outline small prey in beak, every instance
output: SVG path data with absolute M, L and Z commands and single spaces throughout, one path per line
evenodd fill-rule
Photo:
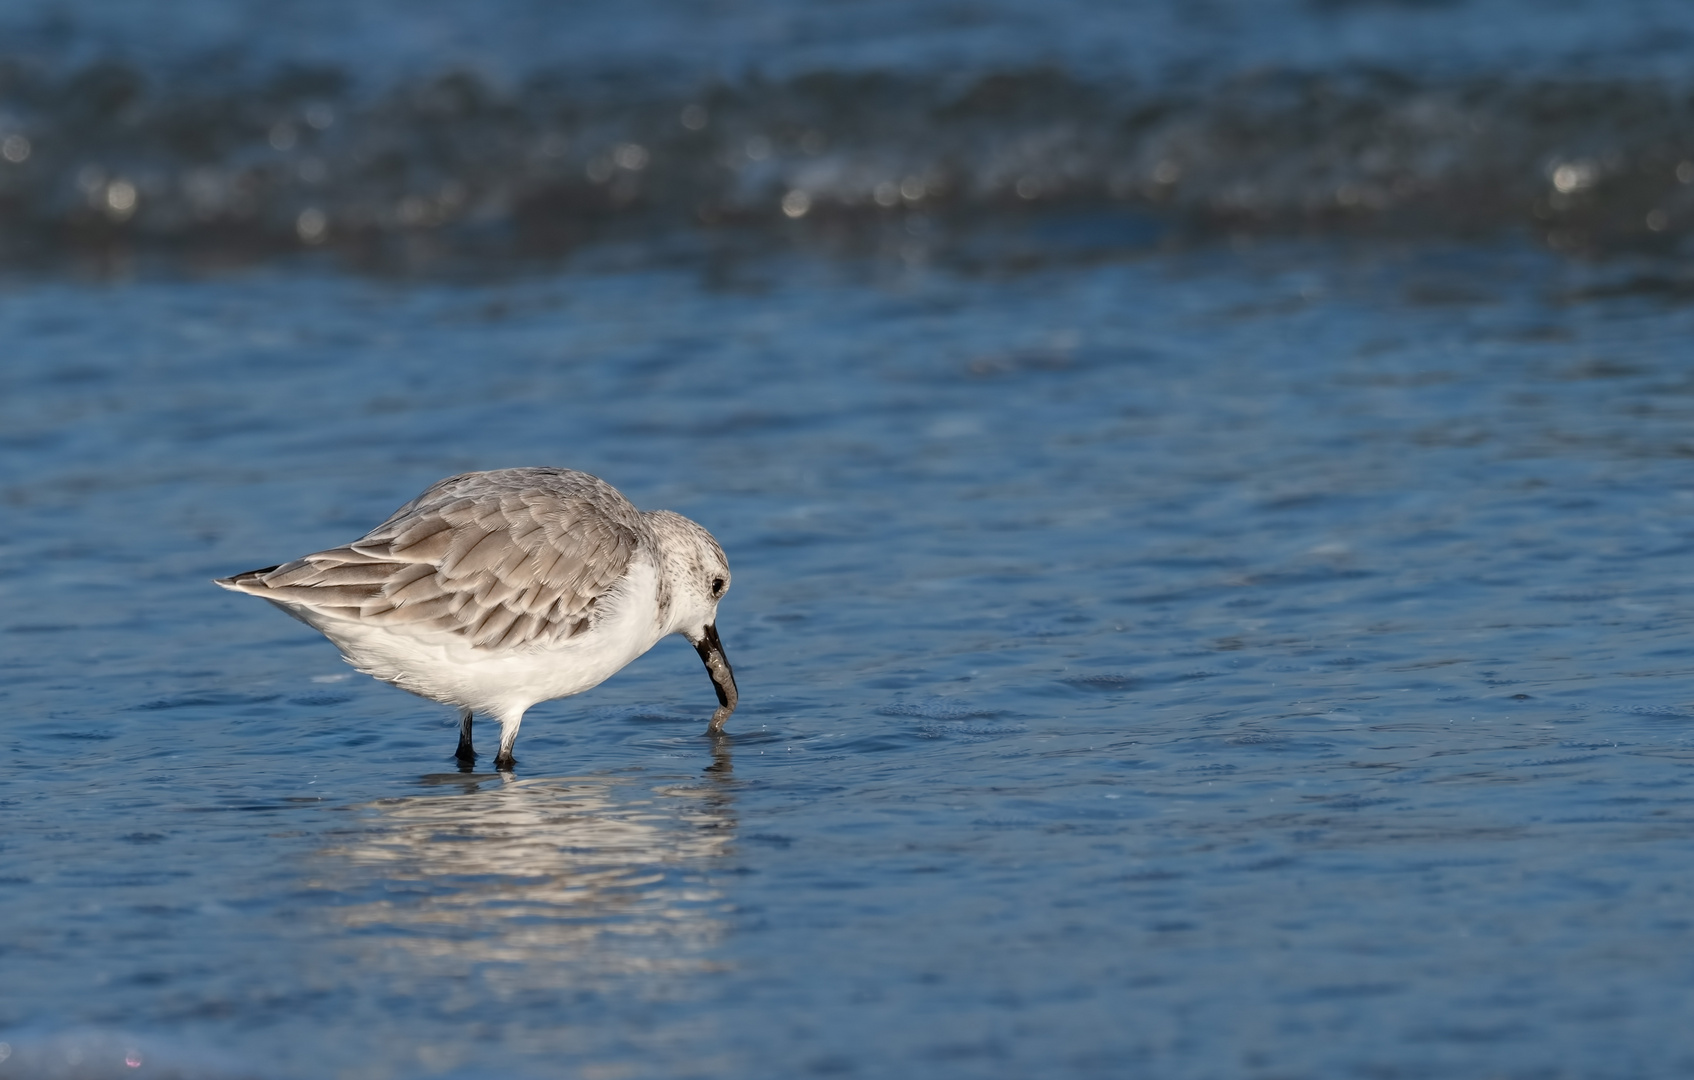
M 712 735 L 722 735 L 724 722 L 734 711 L 738 702 L 738 694 L 733 672 L 724 652 L 715 624 L 707 624 L 704 628 L 700 639 L 693 644 L 702 659 L 714 684 L 719 704 L 712 717 L 707 732 Z

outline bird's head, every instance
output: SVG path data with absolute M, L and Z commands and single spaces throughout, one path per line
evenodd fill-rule
M 707 530 L 686 517 L 667 510 L 648 513 L 659 541 L 670 602 L 669 632 L 681 633 L 693 644 L 706 666 L 714 684 L 719 702 L 711 723 L 712 732 L 720 731 L 724 720 L 734 711 L 738 698 L 737 687 L 716 628 L 717 607 L 731 585 L 731 573 L 723 549 Z

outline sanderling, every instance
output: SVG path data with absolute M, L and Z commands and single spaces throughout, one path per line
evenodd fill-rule
M 639 511 L 612 486 L 586 473 L 556 468 L 516 468 L 456 475 L 436 483 L 358 541 L 267 568 L 215 580 L 222 587 L 262 597 L 324 634 L 357 670 L 424 697 L 460 708 L 459 759 L 473 761 L 472 716 L 481 711 L 502 724 L 496 767 L 511 767 L 513 745 L 525 712 L 537 702 L 570 696 L 597 686 L 671 633 L 681 633 L 696 647 L 714 683 L 719 703 L 707 730 L 716 736 L 737 704 L 737 688 L 715 626 L 717 607 L 732 580 L 723 549 L 703 527 L 673 511 Z

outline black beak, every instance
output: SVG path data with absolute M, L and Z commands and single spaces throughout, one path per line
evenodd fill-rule
M 713 682 L 720 706 L 714 713 L 707 731 L 712 734 L 721 734 L 725 720 L 735 711 L 738 700 L 738 693 L 732 670 L 725 655 L 714 623 L 707 624 L 700 640 L 694 645 L 702 659 Z

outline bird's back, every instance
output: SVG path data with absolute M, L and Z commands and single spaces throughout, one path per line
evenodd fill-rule
M 282 564 L 217 580 L 227 588 L 263 597 L 329 634 L 328 623 L 348 622 L 410 636 L 450 635 L 477 650 L 498 650 L 553 645 L 582 633 L 595 621 L 602 598 L 624 577 L 637 553 L 651 546 L 647 522 L 616 489 L 589 474 L 556 468 L 523 468 L 461 474 L 434 484 L 359 540 Z

